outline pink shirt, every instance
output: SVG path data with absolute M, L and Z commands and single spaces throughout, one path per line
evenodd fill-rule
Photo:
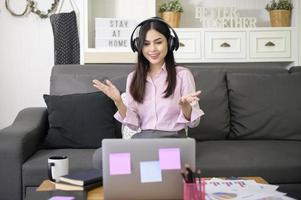
M 130 73 L 127 78 L 126 88 L 125 105 L 127 105 L 127 110 L 125 118 L 121 117 L 118 110 L 114 116 L 117 120 L 133 129 L 141 128 L 142 130 L 153 129 L 151 130 L 174 131 L 178 131 L 188 126 L 191 127 L 195 127 L 199 124 L 200 118 L 204 113 L 199 107 L 198 102 L 195 102 L 192 106 L 191 120 L 189 121 L 185 118 L 178 103 L 180 97 L 192 92 L 195 92 L 195 82 L 193 76 L 190 71 L 186 68 L 179 66 L 176 67 L 177 77 L 176 87 L 173 95 L 167 98 L 164 98 L 164 92 L 167 86 L 166 77 L 167 79 L 167 71 L 164 63 L 159 73 L 152 79 L 148 74 L 146 82 L 146 87 L 144 100 L 142 104 L 135 101 L 129 91 L 130 84 L 132 80 L 134 72 Z

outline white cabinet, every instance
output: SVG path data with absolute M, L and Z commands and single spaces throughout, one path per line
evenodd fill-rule
M 246 32 L 244 31 L 204 31 L 204 59 L 234 59 L 232 58 L 239 59 L 245 59 L 246 57 Z
M 218 63 L 225 62 L 294 62 L 297 56 L 297 50 L 294 55 L 292 49 L 298 49 L 297 47 L 297 43 L 293 43 L 293 38 L 296 38 L 296 29 L 289 27 L 284 27 L 282 28 L 263 28 L 241 29 L 202 29 L 198 28 L 194 29 L 175 29 L 178 34 L 180 42 L 184 45 L 175 53 L 176 62 L 181 63 L 206 62 L 210 63 L 214 62 Z
M 176 32 L 179 38 L 180 44 L 179 50 L 174 53 L 176 61 L 187 62 L 199 61 L 201 58 L 201 33 L 199 30 L 195 29 L 175 29 Z
M 291 56 L 291 31 L 287 30 L 280 31 L 282 30 L 275 31 L 269 30 L 271 31 L 250 31 L 250 57 L 256 59 L 285 59 L 283 60 L 288 59 L 290 60 Z

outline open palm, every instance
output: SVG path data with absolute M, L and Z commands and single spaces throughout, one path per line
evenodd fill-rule
M 96 88 L 105 94 L 115 102 L 120 100 L 121 98 L 120 92 L 117 88 L 111 81 L 107 80 L 103 83 L 98 80 L 94 79 L 92 82 L 94 87 Z

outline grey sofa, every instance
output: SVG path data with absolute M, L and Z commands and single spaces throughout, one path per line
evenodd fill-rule
M 270 183 L 280 185 L 280 191 L 287 192 L 289 196 L 301 199 L 301 92 L 300 88 L 301 82 L 301 70 L 297 66 L 287 70 L 280 65 L 260 63 L 251 64 L 187 64 L 195 76 L 197 89 L 203 90 L 200 99 L 200 105 L 205 114 L 197 128 L 189 129 L 189 136 L 197 140 L 196 150 L 197 154 L 197 167 L 202 169 L 203 176 L 261 176 Z M 39 108 L 26 108 L 19 113 L 12 125 L 0 131 L 0 192 L 2 200 L 15 200 L 24 198 L 28 192 L 33 191 L 47 176 L 47 158 L 53 155 L 67 155 L 70 159 L 70 171 L 82 169 L 92 168 L 92 154 L 96 148 L 46 148 L 43 144 L 49 129 L 49 118 L 46 106 Z M 103 64 L 101 65 L 59 65 L 53 67 L 50 80 L 50 95 L 60 95 L 90 93 L 97 91 L 91 86 L 91 80 L 95 78 L 101 79 L 105 77 L 109 78 L 124 92 L 126 76 L 132 69 L 132 64 Z M 120 137 L 120 123 L 114 124 L 116 137 Z

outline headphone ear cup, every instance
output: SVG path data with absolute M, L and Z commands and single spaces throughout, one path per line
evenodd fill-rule
M 133 45 L 133 49 L 134 53 L 136 50 L 138 53 L 139 43 L 139 38 L 137 37 L 133 40 L 133 44 L 132 47 Z
M 168 43 L 169 47 L 169 50 L 172 51 L 176 50 L 178 46 L 176 45 L 178 45 L 178 41 L 174 36 L 170 36 L 169 41 L 169 45 Z

